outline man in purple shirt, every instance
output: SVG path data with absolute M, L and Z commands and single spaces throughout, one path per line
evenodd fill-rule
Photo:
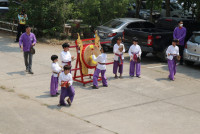
M 181 65 L 183 65 L 183 54 L 185 43 L 186 32 L 186 28 L 184 27 L 183 26 L 183 21 L 179 21 L 179 26 L 175 28 L 173 35 L 174 40 L 175 39 L 178 39 L 179 42 L 177 46 L 179 47 L 179 52 L 181 57 L 180 64 Z
M 35 46 L 36 42 L 36 38 L 34 34 L 30 32 L 32 31 L 31 30 L 30 26 L 26 26 L 26 32 L 22 34 L 19 40 L 19 45 L 21 49 L 24 53 L 24 60 L 26 68 L 26 72 L 29 72 L 29 74 L 33 74 L 32 69 L 32 55 L 30 51 L 31 49 L 31 47 Z

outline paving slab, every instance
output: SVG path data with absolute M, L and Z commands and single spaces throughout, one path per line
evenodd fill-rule
M 108 129 L 114 130 L 114 128 L 117 133 L 126 134 L 180 134 L 198 134 L 200 130 L 200 117 L 199 113 L 198 113 L 182 108 L 169 104 L 162 102 L 152 102 L 154 103 L 150 103 L 139 106 L 127 108 L 109 112 L 102 113 L 97 115 L 93 115 L 85 118 L 85 119 L 100 125 Z

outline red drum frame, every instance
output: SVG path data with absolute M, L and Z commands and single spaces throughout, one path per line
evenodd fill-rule
M 83 85 L 84 86 L 89 83 L 92 83 L 93 82 L 92 78 L 91 80 L 84 80 L 85 77 L 87 77 L 91 78 L 93 75 L 94 74 L 90 74 L 84 75 L 82 72 L 82 68 L 81 63 L 82 65 L 80 58 L 80 52 L 79 47 L 76 39 L 75 44 L 77 45 L 73 46 L 70 46 L 70 48 L 76 48 L 77 56 L 76 61 L 75 68 L 72 68 L 71 71 L 74 71 L 73 79 L 74 81 L 82 83 Z M 88 41 L 92 41 L 96 39 L 95 38 L 91 38 L 89 39 L 82 39 L 82 42 Z M 95 43 L 91 43 L 87 44 L 83 44 L 83 47 L 89 45 L 95 45 Z M 105 42 L 100 42 L 100 44 L 112 43 L 109 41 Z M 98 81 L 101 81 L 102 79 L 99 75 Z M 105 64 L 108 65 L 113 64 L 113 62 L 112 62 L 108 63 Z M 80 75 L 77 75 L 77 71 L 80 71 Z M 96 66 L 94 69 L 95 69 L 94 71 L 96 70 Z M 90 69 L 92 68 L 87 68 Z

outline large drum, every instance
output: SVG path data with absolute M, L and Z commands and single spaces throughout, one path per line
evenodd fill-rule
M 86 67 L 91 69 L 96 67 L 97 63 L 98 62 L 95 62 L 92 58 L 92 50 L 93 52 L 96 57 L 100 55 L 101 53 L 99 47 L 95 45 L 91 44 L 83 46 L 82 52 L 81 55 L 82 60 Z

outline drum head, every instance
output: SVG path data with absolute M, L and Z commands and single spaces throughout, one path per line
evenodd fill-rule
M 91 54 L 92 56 L 92 50 L 94 54 L 97 58 L 101 53 L 99 49 L 100 48 L 94 45 L 87 45 L 86 47 L 85 45 L 82 51 L 82 59 L 85 65 L 89 68 L 95 68 L 97 64 L 98 63 L 93 60 Z

